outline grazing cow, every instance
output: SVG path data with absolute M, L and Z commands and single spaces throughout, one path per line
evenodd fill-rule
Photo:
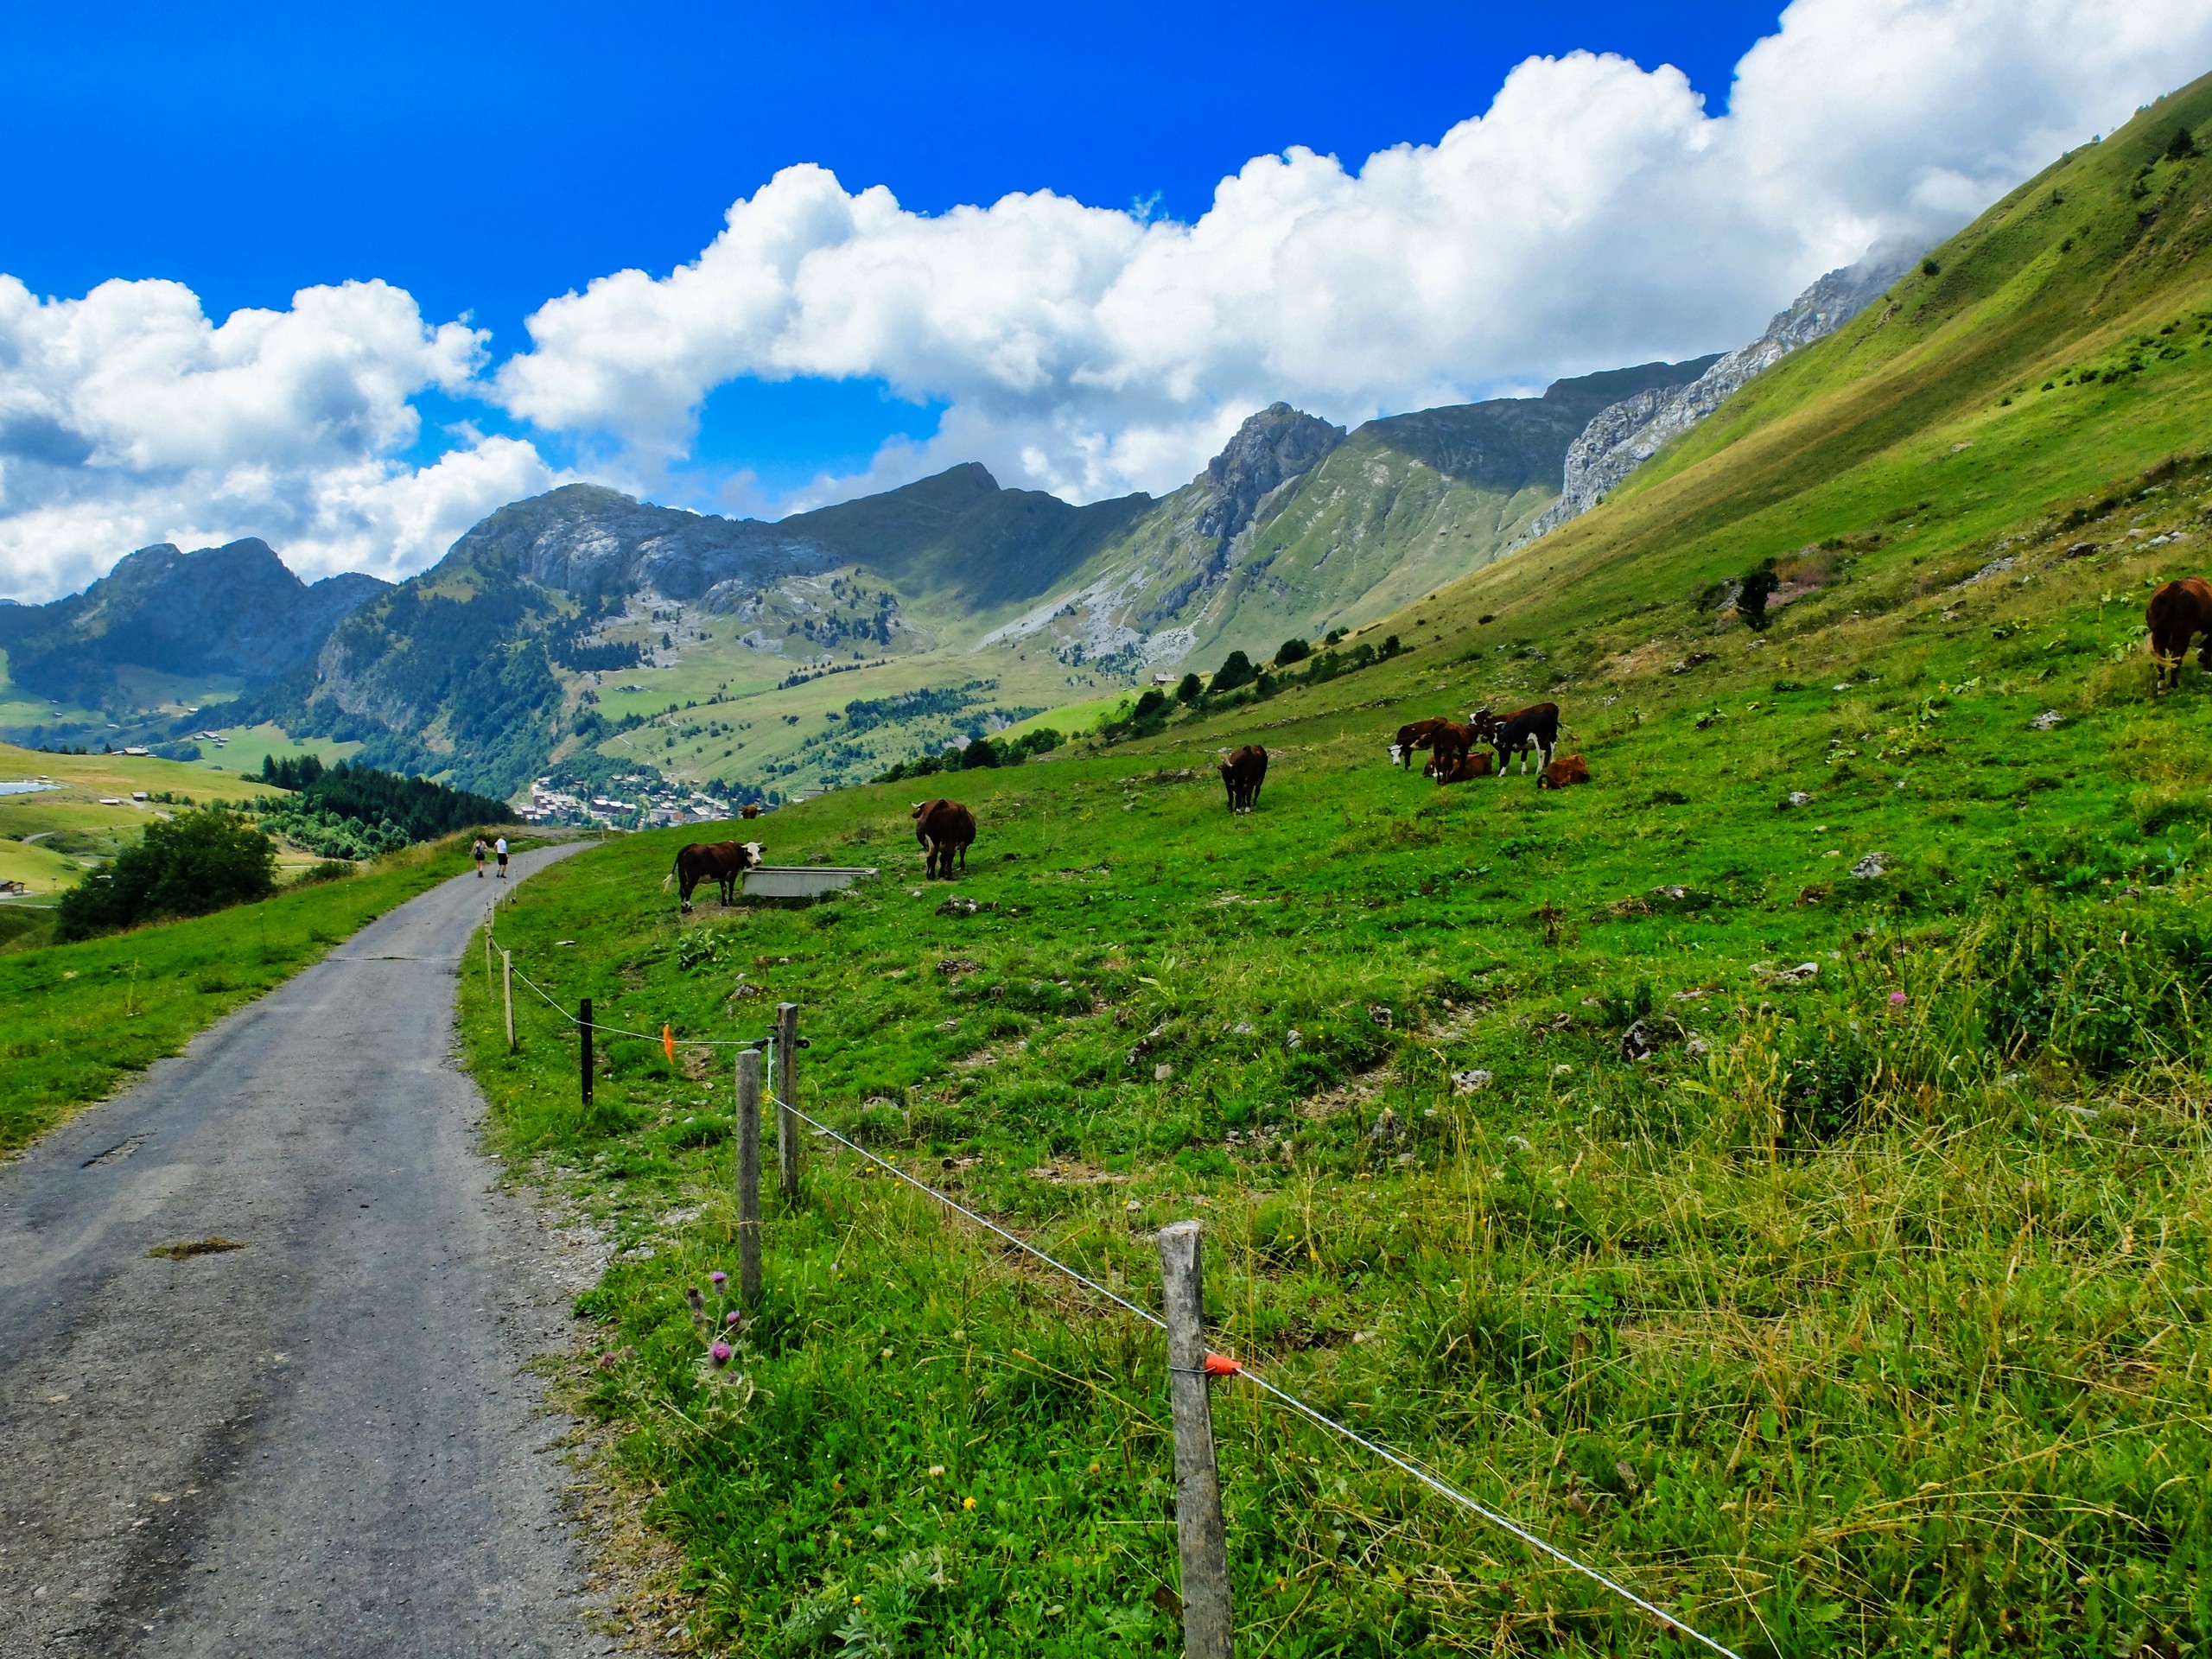
M 1440 770 L 1440 761 L 1432 760 L 1426 774 L 1433 777 L 1440 785 L 1473 780 L 1490 776 L 1493 771 L 1492 756 L 1487 752 L 1470 750 L 1455 757 L 1449 768 Z
M 1413 751 L 1429 748 L 1437 729 L 1452 724 L 1447 719 L 1438 717 L 1413 721 L 1400 727 L 1391 750 L 1391 760 L 1403 769 L 1408 769 Z
M 1509 759 L 1519 755 L 1521 773 L 1525 774 L 1528 754 L 1532 748 L 1540 754 L 1540 769 L 1550 763 L 1558 741 L 1560 710 L 1555 703 L 1539 704 L 1502 716 L 1484 709 L 1470 722 L 1479 741 L 1487 741 L 1497 753 L 1497 772 L 1502 779 Z
M 2162 693 L 2177 684 L 2179 672 L 2193 637 L 2200 632 L 2208 636 L 2199 652 L 2200 667 L 2212 671 L 2212 586 L 2202 578 L 2193 577 L 2164 583 L 2154 592 L 2145 610 L 2154 663 L 2156 690 Z
M 741 808 L 741 817 L 747 820 L 757 819 L 760 815 L 760 806 L 756 803 L 747 803 Z
M 689 843 L 678 852 L 671 875 L 664 880 L 664 890 L 673 881 L 680 884 L 681 911 L 690 912 L 693 891 L 702 880 L 710 879 L 717 882 L 724 906 L 734 903 L 735 888 L 746 870 L 760 866 L 764 848 L 759 842 Z
M 1575 785 L 1590 783 L 1591 776 L 1583 756 L 1580 753 L 1549 762 L 1538 777 L 1538 789 L 1560 789 Z
M 1249 744 L 1227 753 L 1219 768 L 1231 813 L 1253 811 L 1266 773 L 1268 756 L 1263 747 Z
M 917 841 L 925 849 L 925 871 L 927 879 L 951 879 L 956 855 L 964 874 L 966 853 L 976 837 L 976 822 L 969 808 L 949 799 L 941 798 L 914 804 L 912 815 L 917 827 Z

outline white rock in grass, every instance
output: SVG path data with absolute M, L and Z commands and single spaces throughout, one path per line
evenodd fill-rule
M 2057 710 L 2045 710 L 2027 722 L 2030 730 L 2046 731 L 2054 729 L 2063 722 L 2063 716 Z
M 1454 1095 L 1470 1095 L 1490 1087 L 1493 1080 L 1493 1073 L 1486 1069 L 1477 1068 L 1452 1073 Z
M 1867 880 L 1880 878 L 1887 873 L 1889 866 L 1889 855 L 1879 850 L 1867 855 L 1852 867 L 1850 874 L 1858 879 Z

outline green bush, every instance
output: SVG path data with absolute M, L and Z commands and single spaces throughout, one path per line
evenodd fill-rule
M 1256 670 L 1243 651 L 1232 651 L 1211 678 L 1210 690 L 1216 694 L 1232 690 L 1249 683 L 1256 677 Z
M 270 895 L 275 889 L 276 849 L 270 839 L 239 815 L 210 808 L 185 813 L 170 822 L 151 822 L 140 842 L 96 869 L 63 899 L 57 911 L 56 938 L 62 942 L 78 940 L 152 920 L 198 915 Z
M 1780 584 L 1773 561 L 1770 559 L 1763 562 L 1742 577 L 1735 607 L 1754 631 L 1763 630 L 1767 624 L 1767 604 Z
M 1305 659 L 1312 654 L 1313 647 L 1304 639 L 1291 639 L 1284 641 L 1277 649 L 1274 660 L 1278 666 L 1287 666 Z
M 1178 702 L 1187 705 L 1197 702 L 1204 693 L 1204 683 L 1195 672 L 1186 673 L 1177 687 L 1175 696 Z

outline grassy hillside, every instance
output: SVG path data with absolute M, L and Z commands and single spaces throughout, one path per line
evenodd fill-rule
M 2157 700 L 2139 641 L 2150 586 L 2201 566 L 2212 517 L 2196 234 L 2207 161 L 2154 161 L 2212 102 L 2194 87 L 2013 196 L 1851 330 L 1787 363 L 1601 511 L 1390 619 L 1408 656 L 1110 750 L 948 780 L 982 823 L 966 878 L 923 885 L 899 789 L 842 791 L 776 817 L 774 857 L 882 865 L 885 877 L 817 908 L 677 915 L 658 887 L 671 838 L 642 836 L 568 862 L 517 894 L 502 938 L 562 1003 L 592 994 L 604 1021 L 677 1039 L 611 1045 L 594 1115 L 578 1113 L 567 1027 L 535 1002 L 509 1058 L 484 987 L 464 981 L 465 1037 L 509 1147 L 609 1218 L 623 1249 L 587 1309 L 605 1322 L 607 1358 L 569 1379 L 687 1556 L 694 1634 L 715 1650 L 1071 1654 L 1175 1643 L 1165 1378 L 1153 1335 L 844 1158 L 814 1151 L 801 1204 L 768 1203 L 769 1300 L 727 1374 L 702 1369 L 683 1287 L 732 1263 L 727 1053 L 690 1045 L 760 1032 L 777 999 L 805 1005 L 805 1106 L 1145 1303 L 1157 1296 L 1151 1229 L 1180 1215 L 1205 1222 L 1217 1343 L 1750 1653 L 2187 1653 L 2212 1640 L 2204 1464 L 2212 1449 L 2212 1151 L 2207 1125 L 2206 675 Z M 1268 1654 L 1688 1650 L 1403 1481 L 1224 1382 L 1214 1392 L 1242 1640 Z M 1595 784 L 1546 796 L 1521 778 L 1440 791 L 1381 760 L 1402 717 L 1555 699 Z M 1251 739 L 1275 755 L 1258 813 L 1230 819 L 1208 770 L 1217 746 Z M 1745 627 L 1724 584 L 1773 556 L 1784 582 L 1766 634 Z

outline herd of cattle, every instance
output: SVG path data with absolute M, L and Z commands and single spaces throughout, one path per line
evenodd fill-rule
M 1503 715 L 1485 707 L 1462 722 L 1438 716 L 1402 725 L 1389 752 L 1393 766 L 1408 769 L 1416 751 L 1431 754 L 1422 774 L 1444 785 L 1503 776 L 1510 760 L 1525 776 L 1532 753 L 1537 759 L 1539 789 L 1557 789 L 1592 781 L 1581 753 L 1554 759 L 1560 734 L 1560 709 L 1546 702 Z M 2204 635 L 2198 656 L 2200 666 L 2212 672 L 2212 582 L 2194 576 L 2158 586 L 2145 609 L 2158 690 L 2173 687 L 2193 640 Z M 964 874 L 966 852 L 976 838 L 976 819 L 966 805 L 943 798 L 916 804 L 912 812 L 929 879 L 950 880 L 956 866 Z M 689 911 L 694 889 L 707 878 L 718 881 L 723 904 L 734 903 L 734 888 L 747 869 L 760 867 L 763 850 L 760 842 L 690 843 L 680 851 L 664 886 L 680 884 L 683 909 Z M 1231 814 L 1254 811 L 1269 762 L 1266 748 L 1253 743 L 1224 752 L 1219 769 Z M 760 809 L 747 804 L 741 816 L 754 819 Z
M 1423 772 L 1442 785 L 1503 775 L 1509 760 L 1517 760 L 1519 772 L 1525 776 L 1531 753 L 1537 756 L 1539 789 L 1556 789 L 1591 781 L 1586 763 L 1580 753 L 1556 760 L 1560 715 L 1557 704 L 1544 702 L 1503 715 L 1484 708 L 1461 722 L 1445 718 L 1425 719 L 1402 726 L 1389 751 L 1394 764 L 1408 768 L 1414 752 L 1427 748 L 1432 756 Z
M 1580 753 L 1554 760 L 1560 730 L 1560 709 L 1548 702 L 1503 715 L 1484 708 L 1462 722 L 1439 717 L 1401 726 L 1389 753 L 1394 766 L 1408 767 L 1415 751 L 1427 749 L 1432 756 L 1423 772 L 1442 785 L 1504 774 L 1508 760 L 1518 758 L 1522 776 L 1532 752 L 1538 759 L 1538 788 L 1554 789 L 1592 781 L 1587 766 Z M 911 811 L 928 880 L 951 880 L 956 867 L 964 874 L 966 853 L 976 839 L 976 820 L 969 807 L 947 798 L 916 803 Z M 723 904 L 734 903 L 735 887 L 747 870 L 760 867 L 764 849 L 760 842 L 690 843 L 682 849 L 664 886 L 679 885 L 682 908 L 688 912 L 695 887 L 709 878 L 718 881 Z M 1232 815 L 1255 810 L 1270 758 L 1263 746 L 1249 744 L 1223 752 L 1219 770 Z M 747 805 L 743 816 L 754 818 L 759 808 Z

